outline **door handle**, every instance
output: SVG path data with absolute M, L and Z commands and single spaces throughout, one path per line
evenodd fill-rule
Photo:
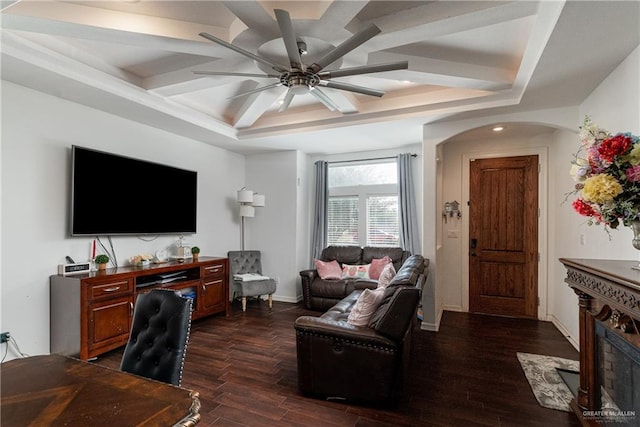
M 475 251 L 477 247 L 477 240 L 476 238 L 472 238 L 471 240 L 470 238 L 470 256 L 476 256 L 476 252 Z

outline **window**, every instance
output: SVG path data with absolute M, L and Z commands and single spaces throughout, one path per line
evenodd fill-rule
M 394 159 L 376 162 L 340 164 L 330 165 L 328 171 L 329 198 L 328 203 L 328 232 L 327 241 L 329 245 L 386 246 L 399 246 L 398 196 L 397 181 L 397 165 Z

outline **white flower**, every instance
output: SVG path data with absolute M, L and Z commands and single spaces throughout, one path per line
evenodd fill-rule
M 575 162 L 572 162 L 570 170 L 570 174 L 576 182 L 582 182 L 586 179 L 586 175 L 590 172 L 590 167 L 589 163 L 586 159 L 580 158 L 576 158 Z

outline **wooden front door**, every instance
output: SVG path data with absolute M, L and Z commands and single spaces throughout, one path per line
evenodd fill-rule
M 537 318 L 538 212 L 538 155 L 471 160 L 470 173 L 469 293 L 469 307 L 471 312 L 510 316 Z

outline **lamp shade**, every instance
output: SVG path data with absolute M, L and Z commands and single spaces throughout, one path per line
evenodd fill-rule
M 240 203 L 252 203 L 253 201 L 253 191 L 244 189 L 242 189 L 237 192 L 237 201 Z
M 256 193 L 253 195 L 253 199 L 252 206 L 259 207 L 264 207 L 265 205 L 265 195 L 264 195 Z
M 247 205 L 241 205 L 240 208 L 240 216 L 243 217 L 254 217 L 255 215 L 255 209 L 253 206 Z

